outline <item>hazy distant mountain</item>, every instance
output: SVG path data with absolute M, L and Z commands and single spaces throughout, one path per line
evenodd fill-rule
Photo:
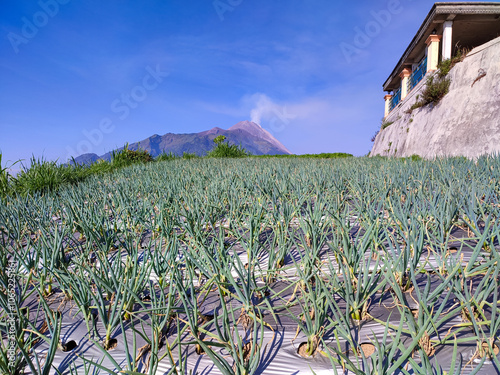
M 269 155 L 290 154 L 290 151 L 268 132 L 259 125 L 253 122 L 247 121 L 241 121 L 227 130 L 216 127 L 209 130 L 198 133 L 184 134 L 178 134 L 168 133 L 162 136 L 156 134 L 144 140 L 129 145 L 129 149 L 134 150 L 140 149 L 147 150 L 154 158 L 164 152 L 168 153 L 171 152 L 177 155 L 181 155 L 185 152 L 190 153 L 195 153 L 200 156 L 204 155 L 214 147 L 213 139 L 219 135 L 224 135 L 230 144 L 240 145 L 248 151 L 255 155 Z M 83 154 L 74 159 L 79 164 L 89 164 L 99 159 L 107 160 L 111 159 L 111 151 L 101 156 L 94 154 Z
M 75 162 L 78 164 L 85 164 L 85 165 L 94 163 L 95 162 L 100 159 L 99 155 L 98 155 L 94 153 L 85 153 L 87 154 L 83 154 L 75 158 Z M 72 163 L 72 161 L 69 161 L 69 163 Z

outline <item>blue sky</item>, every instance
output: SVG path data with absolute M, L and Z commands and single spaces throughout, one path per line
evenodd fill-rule
M 0 145 L 5 160 L 29 159 L 32 155 L 65 162 L 68 156 L 88 152 L 102 154 L 128 142 L 139 141 L 154 134 L 199 132 L 216 126 L 227 128 L 242 120 L 256 120 L 294 153 L 347 152 L 356 155 L 365 155 L 371 148 L 370 138 L 380 126 L 384 106 L 382 86 L 432 6 L 434 2 L 409 0 L 335 2 L 330 0 L 288 1 L 252 0 L 179 0 L 107 1 L 47 0 L 35 1 L 3 0 L 0 5 Z M 362 39 L 360 32 L 370 34 Z

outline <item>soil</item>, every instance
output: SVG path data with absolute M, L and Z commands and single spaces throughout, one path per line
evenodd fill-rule
M 299 348 L 298 346 L 297 354 L 304 358 L 308 358 L 313 357 L 316 355 L 318 349 L 317 339 L 316 342 L 316 348 L 311 356 L 310 357 L 307 353 L 307 348 L 308 344 L 309 343 L 305 342 L 300 343 Z
M 450 247 L 446 253 L 445 257 L 447 258 L 448 257 L 452 254 L 458 253 L 456 252 L 458 251 L 456 247 Z
M 309 358 L 309 357 L 306 352 L 307 352 L 307 342 L 302 342 L 299 346 L 297 353 L 298 354 L 302 357 L 305 358 Z
M 195 347 L 195 351 L 197 355 L 201 355 L 205 353 L 204 349 L 198 344 L 196 344 Z

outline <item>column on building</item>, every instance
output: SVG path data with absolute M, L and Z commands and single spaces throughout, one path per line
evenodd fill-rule
M 451 59 L 452 55 L 452 37 L 453 21 L 445 21 L 443 25 L 443 32 L 442 53 L 442 59 L 444 60 Z
M 438 35 L 433 34 L 428 37 L 426 41 L 427 49 L 427 72 L 434 71 L 438 69 L 439 59 L 439 44 L 442 37 Z
M 389 94 L 388 94 L 384 96 L 385 102 L 385 113 L 384 118 L 387 117 L 390 111 L 390 106 L 391 100 L 393 96 Z
M 406 97 L 408 93 L 408 80 L 411 75 L 412 71 L 412 70 L 408 68 L 404 68 L 400 75 L 402 81 L 401 82 L 401 100 L 404 100 Z

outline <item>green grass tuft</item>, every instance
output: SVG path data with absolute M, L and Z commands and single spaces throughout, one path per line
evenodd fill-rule
M 3 166 L 2 161 L 2 154 L 0 151 L 0 198 L 3 198 L 9 194 L 11 190 L 11 183 L 16 180 L 11 176 L 8 169 L 18 162 L 16 162 L 9 166 Z

